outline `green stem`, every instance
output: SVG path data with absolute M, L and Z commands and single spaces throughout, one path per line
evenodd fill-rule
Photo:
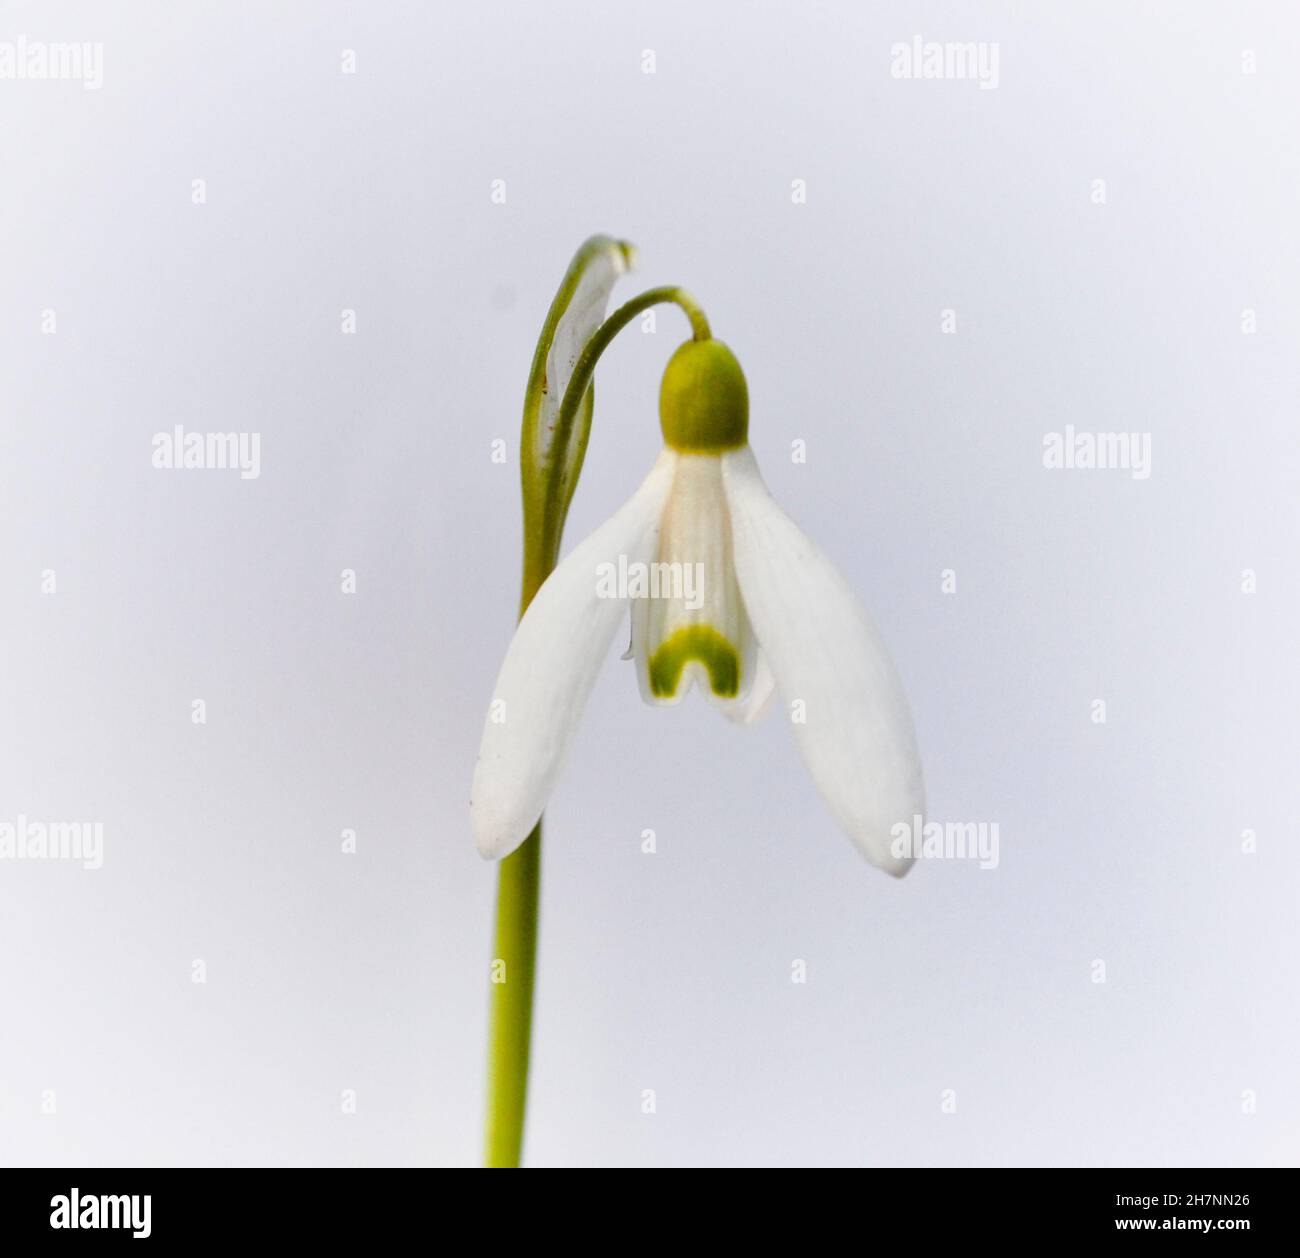
M 489 1168 L 518 1167 L 521 1159 L 530 1055 L 540 882 L 541 820 L 523 844 L 500 863 L 494 943 L 494 971 L 491 989 L 485 1163 Z M 690 321 L 695 341 L 710 340 L 710 327 L 702 311 L 685 291 L 674 286 L 651 289 L 623 305 L 605 320 L 588 341 L 576 363 L 557 416 L 552 448 L 563 453 L 572 439 L 575 420 L 590 392 L 596 363 L 613 339 L 633 318 L 654 305 L 671 302 L 680 306 Z M 592 409 L 589 401 L 573 459 L 560 458 L 545 486 L 541 529 L 526 532 L 520 617 L 557 563 L 565 520 L 585 454 Z
M 542 824 L 540 819 L 520 848 L 499 862 L 492 979 L 490 998 L 488 1088 L 484 1163 L 487 1168 L 518 1168 L 521 1158 L 529 1070 L 540 884 L 540 857 Z M 520 620 L 555 561 L 540 558 L 532 538 L 526 542 Z
M 523 844 L 500 863 L 494 947 L 494 968 L 489 1039 L 489 1103 L 486 1128 L 485 1166 L 492 1168 L 514 1168 L 520 1165 L 527 1090 L 535 968 L 540 867 L 541 821 Z

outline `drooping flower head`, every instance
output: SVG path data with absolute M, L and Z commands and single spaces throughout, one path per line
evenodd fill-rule
M 727 718 L 745 724 L 760 717 L 777 691 L 799 711 L 791 725 L 807 768 L 834 818 L 871 863 L 898 876 L 912 863 L 892 849 L 891 830 L 925 812 L 922 774 L 910 714 L 900 680 L 878 634 L 842 576 L 769 495 L 748 442 L 748 390 L 739 362 L 724 343 L 699 335 L 676 350 L 665 371 L 659 400 L 664 449 L 640 487 L 619 511 L 574 548 L 541 585 L 517 628 L 499 674 L 474 776 L 471 806 L 476 845 L 485 858 L 507 856 L 529 835 L 550 796 L 596 676 L 630 604 L 632 656 L 643 697 L 651 705 L 676 704 L 696 685 Z

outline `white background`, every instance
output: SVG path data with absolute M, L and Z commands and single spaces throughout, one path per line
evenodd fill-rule
M 934 818 L 999 823 L 1001 865 L 924 861 L 901 883 L 868 868 L 821 809 L 779 709 L 755 730 L 731 729 L 698 700 L 667 713 L 643 707 L 615 645 L 548 818 L 529 1160 L 539 1164 L 1293 1164 L 1297 1156 L 1297 558 L 1298 22 L 1285 4 L 131 4 L 4 4 L 0 40 L 102 41 L 104 85 L 0 80 L 0 816 L 104 821 L 104 866 L 0 861 L 0 1159 L 8 1163 L 472 1164 L 479 1151 L 493 872 L 472 851 L 466 800 L 480 729 L 519 593 L 518 417 L 534 339 L 573 250 L 595 230 L 635 240 L 643 266 L 614 296 L 666 281 L 689 285 L 749 375 L 752 442 L 775 494 L 846 572 L 889 641 L 913 703 Z M 665 309 L 652 336 L 631 327 L 601 364 L 593 439 L 567 537 L 593 528 L 638 484 L 657 448 L 657 378 L 686 325 Z M 151 439 L 173 428 L 261 433 L 262 475 L 153 469 Z M 913 38 L 999 43 L 999 86 L 891 78 L 891 45 Z M 1152 473 L 1043 469 L 1043 437 L 1065 428 L 1151 434 Z

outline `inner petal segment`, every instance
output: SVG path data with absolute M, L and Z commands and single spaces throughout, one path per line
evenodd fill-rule
M 683 671 L 690 661 L 699 661 L 707 671 L 710 687 L 714 695 L 724 698 L 734 698 L 739 692 L 741 662 L 737 651 L 728 639 L 710 625 L 692 624 L 677 629 L 657 647 L 649 662 L 649 678 L 651 691 L 657 698 L 670 698 L 677 693 Z
M 676 704 L 697 681 L 712 703 L 732 706 L 749 691 L 755 671 L 757 646 L 741 596 L 734 566 L 730 522 L 723 491 L 720 459 L 712 455 L 680 454 L 661 524 L 652 576 L 652 596 L 633 600 L 633 646 L 643 698 L 651 704 Z

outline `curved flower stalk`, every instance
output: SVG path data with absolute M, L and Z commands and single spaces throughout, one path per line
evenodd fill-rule
M 591 688 L 624 616 L 630 613 L 633 660 L 642 697 L 653 705 L 677 704 L 695 685 L 726 718 L 744 725 L 760 718 L 778 691 L 792 707 L 792 726 L 803 759 L 831 814 L 868 862 L 898 877 L 907 872 L 912 859 L 894 847 L 895 828 L 925 813 L 922 773 L 910 713 L 899 677 L 873 624 L 834 565 L 816 548 L 768 493 L 748 442 L 748 389 L 739 362 L 680 290 L 653 290 L 623 307 L 592 333 L 574 362 L 549 434 L 549 478 L 534 509 L 548 575 L 525 596 L 522 616 L 499 673 L 473 779 L 471 810 L 476 846 L 485 858 L 502 858 L 503 901 L 508 867 L 536 847 L 538 821 L 562 768 Z M 600 352 L 636 312 L 658 300 L 677 300 L 690 315 L 695 337 L 678 348 L 665 369 L 659 401 L 664 447 L 644 481 L 624 506 L 554 567 L 565 513 L 582 460 L 591 418 L 590 379 Z

